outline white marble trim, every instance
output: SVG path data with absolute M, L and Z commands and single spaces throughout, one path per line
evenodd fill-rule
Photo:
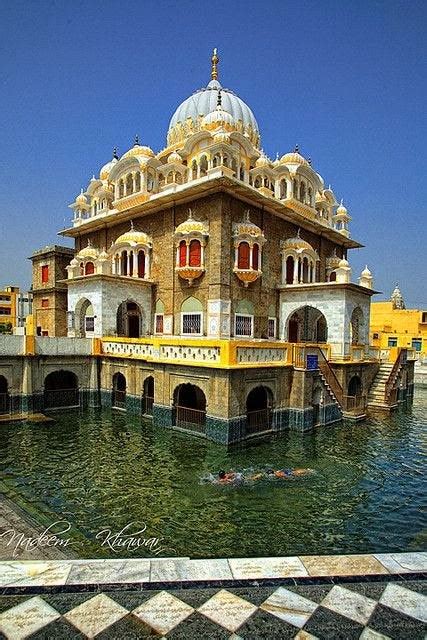
M 328 556 L 306 556 L 218 559 L 159 558 L 111 559 L 90 559 L 47 561 L 0 561 L 0 587 L 44 587 L 71 584 L 121 583 L 198 582 L 314 577 L 324 576 L 393 575 L 419 573 L 425 572 L 427 568 L 427 553 L 423 552 L 390 554 L 367 554 Z

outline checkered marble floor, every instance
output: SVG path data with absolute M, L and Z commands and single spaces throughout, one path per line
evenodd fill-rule
M 41 588 L 38 595 L 0 595 L 0 638 L 19 640 L 26 638 L 43 639 L 90 638 L 128 640 L 139 638 L 197 639 L 254 640 L 280 639 L 311 640 L 318 638 L 344 640 L 425 639 L 427 632 L 427 590 L 424 583 L 418 579 L 392 580 L 384 578 L 384 581 L 336 582 L 311 582 L 286 581 L 272 585 L 217 588 L 180 588 L 164 590 L 125 589 L 98 591 L 54 592 Z

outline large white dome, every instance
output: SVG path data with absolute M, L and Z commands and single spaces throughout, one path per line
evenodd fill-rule
M 236 123 L 236 129 L 247 135 L 255 146 L 259 146 L 259 129 L 253 113 L 246 103 L 230 90 L 222 87 L 218 80 L 212 79 L 206 87 L 197 91 L 183 102 L 176 110 L 171 119 L 168 132 L 168 145 L 174 144 L 183 140 L 189 135 L 200 130 L 202 119 L 217 108 L 218 100 L 218 94 L 221 93 L 221 105 L 223 110 L 231 114 Z

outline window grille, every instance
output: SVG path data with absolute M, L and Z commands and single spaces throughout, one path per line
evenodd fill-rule
M 202 313 L 182 313 L 182 334 L 186 334 L 201 335 L 202 331 Z
M 269 319 L 268 317 L 268 337 L 271 338 L 275 338 L 276 336 L 276 318 L 274 318 L 270 317 Z
M 156 314 L 155 317 L 155 333 L 163 334 L 164 330 L 164 315 L 162 314 Z
M 88 332 L 93 332 L 94 330 L 94 317 L 88 316 L 86 317 L 85 318 L 85 331 Z
M 249 315 L 237 315 L 236 313 L 235 320 L 235 336 L 244 337 L 253 337 L 253 316 Z

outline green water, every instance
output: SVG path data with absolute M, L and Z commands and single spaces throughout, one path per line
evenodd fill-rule
M 133 523 L 129 531 L 136 532 L 145 522 L 146 530 L 142 538 L 161 537 L 162 555 L 201 557 L 226 557 L 425 550 L 427 540 L 423 507 L 426 503 L 423 469 L 427 420 L 427 392 L 418 389 L 413 406 L 381 418 L 324 428 L 304 436 L 288 432 L 273 440 L 258 441 L 227 450 L 219 445 L 169 430 L 158 428 L 122 413 L 94 411 L 54 413 L 55 423 L 0 423 L 0 453 L 1 487 L 3 492 L 44 525 L 63 518 L 73 524 L 73 551 L 82 557 L 115 557 L 94 536 L 105 527 L 116 533 L 128 523 Z M 200 483 L 200 478 L 220 469 L 310 467 L 316 471 L 315 475 L 290 481 L 264 481 L 236 486 L 224 486 Z M 117 555 L 133 557 L 154 555 L 147 548 L 122 550 Z

